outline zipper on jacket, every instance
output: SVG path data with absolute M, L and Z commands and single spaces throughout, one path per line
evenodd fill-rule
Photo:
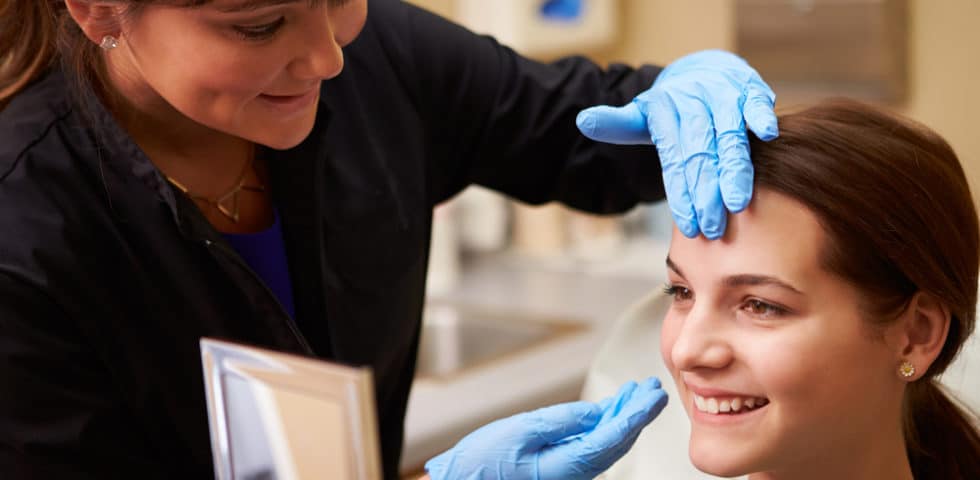
M 267 296 L 271 298 L 274 304 L 286 320 L 286 324 L 296 339 L 308 354 L 312 356 L 316 356 L 315 352 L 303 335 L 296 324 L 294 319 L 290 316 L 276 296 L 247 263 L 242 260 L 237 253 L 220 243 L 208 239 L 204 239 L 204 245 L 210 250 L 216 249 L 226 256 L 231 258 L 237 265 L 247 271 L 254 281 L 256 281 L 265 292 Z

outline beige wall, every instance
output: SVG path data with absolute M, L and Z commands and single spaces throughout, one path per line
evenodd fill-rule
M 623 5 L 621 19 L 623 26 L 619 43 L 611 48 L 586 53 L 600 61 L 621 61 L 635 64 L 644 63 L 655 63 L 662 64 L 681 55 L 706 48 L 730 48 L 734 41 L 734 29 L 731 21 L 733 4 L 732 0 L 607 0 L 616 1 Z M 455 0 L 408 0 L 446 17 L 453 18 Z M 697 30 L 690 27 L 697 24 Z
M 930 126 L 946 138 L 958 153 L 970 177 L 974 192 L 980 192 L 980 134 L 976 126 L 980 120 L 980 31 L 975 24 L 980 17 L 980 0 L 911 0 L 909 96 L 904 108 L 906 113 Z M 664 64 L 687 53 L 707 48 L 734 48 L 734 0 L 620 0 L 622 7 L 622 28 L 620 41 L 612 47 L 587 53 L 601 62 L 651 63 Z M 411 0 L 441 14 L 452 17 L 454 0 Z
M 970 178 L 975 200 L 980 200 L 980 114 L 980 30 L 975 25 L 980 16 L 980 0 L 913 0 L 911 9 L 910 74 L 910 92 L 906 112 L 934 129 L 946 138 L 957 152 Z
M 623 62 L 632 64 L 649 63 L 664 65 L 681 56 L 700 50 L 711 48 L 731 49 L 735 40 L 733 17 L 734 1 L 727 0 L 620 0 L 622 30 L 619 44 L 595 53 L 594 57 L 605 62 Z
M 423 7 L 445 17 L 449 18 L 453 18 L 454 9 L 453 5 L 455 0 L 408 0 L 409 2 Z

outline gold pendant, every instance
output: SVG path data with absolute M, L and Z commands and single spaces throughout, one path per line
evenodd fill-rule
M 239 184 L 235 189 L 212 201 L 207 201 L 221 213 L 230 219 L 233 223 L 238 223 L 240 218 L 239 201 L 239 193 L 243 190 L 258 192 L 263 192 L 266 190 L 264 186 L 251 186 Z
M 265 192 L 267 188 L 263 185 L 245 185 L 245 180 L 248 168 L 254 162 L 250 159 L 245 165 L 240 175 L 237 183 L 234 187 L 224 194 L 213 200 L 204 196 L 191 193 L 185 186 L 170 176 L 164 175 L 166 179 L 183 193 L 193 200 L 202 202 L 216 209 L 220 213 L 235 223 L 238 223 L 240 216 L 240 209 L 238 195 L 243 190 L 255 192 Z

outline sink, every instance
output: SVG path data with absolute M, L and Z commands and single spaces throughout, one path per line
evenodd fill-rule
M 567 336 L 585 332 L 588 323 L 572 318 L 528 314 L 485 309 L 451 303 L 430 302 L 425 306 L 416 377 L 427 379 L 447 379 L 476 368 L 483 368 L 520 353 Z

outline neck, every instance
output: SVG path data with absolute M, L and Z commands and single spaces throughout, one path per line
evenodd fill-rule
M 106 94 L 114 115 L 140 148 L 163 173 L 178 180 L 190 190 L 205 197 L 219 195 L 234 184 L 244 164 L 253 158 L 255 145 L 251 142 L 213 129 L 194 121 L 175 109 L 149 86 L 125 68 L 114 68 L 111 64 L 108 69 L 109 81 L 113 91 Z
M 137 75 L 125 68 L 113 68 L 109 65 L 108 72 L 112 92 L 103 92 L 114 116 L 156 167 L 196 203 L 207 220 L 219 231 L 233 233 L 247 233 L 260 231 L 272 224 L 273 216 L 269 194 L 262 186 L 266 184 L 264 163 L 255 160 L 255 143 L 212 129 L 192 120 L 175 109 Z M 258 188 L 243 190 L 244 185 Z

